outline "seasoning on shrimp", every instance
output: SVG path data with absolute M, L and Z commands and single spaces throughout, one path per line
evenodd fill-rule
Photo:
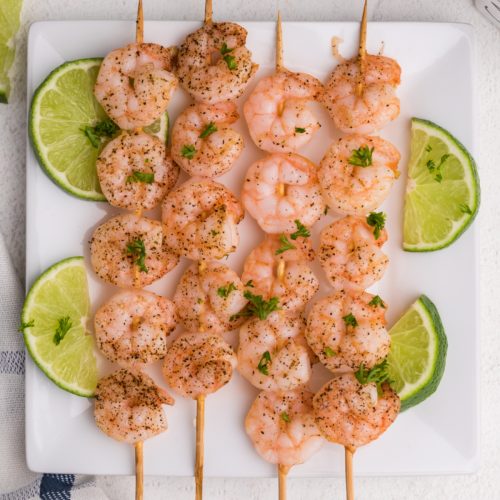
M 172 72 L 173 60 L 176 52 L 176 48 L 166 48 L 158 44 L 144 43 L 133 43 L 123 48 L 112 51 L 104 58 L 99 71 L 94 89 L 94 93 L 98 101 L 106 112 L 121 129 L 129 130 L 150 125 L 164 113 L 177 85 L 177 79 Z
M 243 150 L 243 137 L 229 126 L 239 118 L 236 106 L 233 102 L 222 102 L 215 104 L 206 104 L 200 103 L 194 104 L 185 109 L 175 121 L 172 131 L 172 156 L 176 163 L 192 176 L 197 176 L 211 178 L 217 177 L 229 171 Z M 206 128 L 212 123 L 211 129 Z
M 98 347 L 108 360 L 118 363 L 123 366 L 139 367 L 144 364 L 152 363 L 164 357 L 167 350 L 167 337 L 176 327 L 176 316 L 174 303 L 166 298 L 147 291 L 128 290 L 118 293 L 98 309 L 94 318 L 96 342 Z

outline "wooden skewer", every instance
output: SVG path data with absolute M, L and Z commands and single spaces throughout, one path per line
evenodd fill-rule
M 286 485 L 286 481 L 287 475 L 291 467 L 280 464 L 278 464 L 278 470 L 279 492 L 279 500 L 286 500 L 287 496 Z
M 143 443 L 144 442 L 140 441 L 135 444 L 135 463 L 136 485 L 136 494 L 135 496 L 136 500 L 143 500 L 143 485 L 144 481 L 143 474 Z
M 142 0 L 138 0 L 138 7 L 136 25 L 136 43 L 141 44 L 139 43 L 143 43 L 144 33 L 144 26 L 143 7 Z
M 346 491 L 346 500 L 354 500 L 354 494 L 353 471 L 353 456 L 356 450 L 356 449 L 352 447 L 346 446 L 345 449 L 345 469 Z
M 196 500 L 202 500 L 203 496 L 203 483 L 204 461 L 204 424 L 205 402 L 205 395 L 201 395 L 197 397 L 196 436 L 196 454 L 195 473 L 196 495 Z
M 363 92 L 365 72 L 366 68 L 366 46 L 367 24 L 367 8 L 368 0 L 365 0 L 363 12 L 360 29 L 359 46 L 359 53 L 358 57 L 359 67 L 359 78 L 356 90 L 358 96 L 361 96 Z
M 282 29 L 281 16 L 280 11 L 278 11 L 276 29 L 276 44 L 275 67 L 278 72 L 279 71 L 284 69 L 283 60 L 283 40 Z
M 213 23 L 212 22 L 212 17 L 213 13 L 212 0 L 206 0 L 205 3 L 205 12 L 204 23 L 205 25 Z

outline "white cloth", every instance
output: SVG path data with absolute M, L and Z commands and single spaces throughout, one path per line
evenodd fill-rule
M 483 200 L 480 219 L 482 238 L 481 264 L 482 316 L 482 465 L 478 474 L 468 476 L 376 478 L 360 478 L 356 480 L 357 500 L 492 500 L 500 498 L 500 433 L 497 428 L 500 411 L 500 392 L 498 388 L 498 360 L 500 356 L 500 336 L 498 332 L 498 305 L 500 301 L 500 236 L 497 201 L 500 190 L 499 158 L 500 102 L 500 32 L 474 9 L 473 0 L 370 0 L 370 19 L 378 21 L 455 21 L 472 23 L 476 30 L 477 52 L 478 132 L 480 155 L 478 159 L 483 191 Z M 0 105 L 0 230 L 5 236 L 5 244 L 0 241 L 0 352 L 19 352 L 21 339 L 16 331 L 23 294 L 21 284 L 24 273 L 24 171 L 26 138 L 25 57 L 27 28 L 32 21 L 63 19 L 134 19 L 136 8 L 136 0 L 88 0 L 84 2 L 61 0 L 25 0 L 17 56 L 14 69 L 14 87 L 9 106 Z M 14 500 L 39 497 L 42 479 L 26 470 L 24 463 L 24 441 L 23 376 L 16 371 L 19 362 L 14 355 L 10 362 L 12 373 L 0 373 L 0 500 Z M 358 20 L 363 0 L 288 0 L 280 4 L 283 19 L 299 21 Z M 276 482 L 268 479 L 206 479 L 205 498 L 213 500 L 229 499 L 264 500 L 276 499 Z M 71 490 L 71 498 L 79 500 L 121 500 L 133 498 L 133 479 L 128 477 L 97 477 L 93 479 L 76 477 Z M 223 1 L 215 0 L 217 19 L 267 20 L 274 19 L 278 3 L 267 0 L 244 1 L 240 0 Z M 145 5 L 146 19 L 203 19 L 203 0 L 166 1 L 162 0 L 146 0 Z M 314 500 L 343 497 L 343 479 L 289 479 L 290 498 Z M 193 481 L 189 478 L 145 478 L 145 496 L 149 499 L 193 499 Z M 55 494 L 52 498 L 69 498 Z M 13 260 L 8 259 L 5 245 Z

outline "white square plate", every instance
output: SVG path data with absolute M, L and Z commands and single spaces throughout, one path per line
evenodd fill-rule
M 473 227 L 451 247 L 435 253 L 415 254 L 402 252 L 402 211 L 409 146 L 410 117 L 416 116 L 433 120 L 452 132 L 474 153 L 473 47 L 470 26 L 455 24 L 413 23 L 369 23 L 368 52 L 377 53 L 381 48 L 402 65 L 401 116 L 380 133 L 398 147 L 402 154 L 401 175 L 383 208 L 388 214 L 389 243 L 384 248 L 392 260 L 384 278 L 374 289 L 390 304 L 389 319 L 390 325 L 423 292 L 437 304 L 450 341 L 446 372 L 437 393 L 421 405 L 401 415 L 383 437 L 356 453 L 356 475 L 384 475 L 462 473 L 476 471 L 478 460 L 478 344 L 477 229 Z M 93 423 L 92 402 L 62 391 L 50 382 L 28 358 L 26 370 L 26 424 L 28 465 L 34 471 L 59 473 L 132 474 L 134 469 L 133 448 L 104 436 Z M 88 255 L 88 241 L 94 228 L 116 211 L 103 203 L 86 202 L 69 196 L 46 177 L 28 145 L 27 166 L 27 281 L 29 286 L 37 275 L 53 263 L 70 255 Z M 274 476 L 275 468 L 258 457 L 243 429 L 243 418 L 257 392 L 237 374 L 229 385 L 207 399 L 205 475 L 209 476 Z M 135 33 L 133 22 L 39 22 L 30 29 L 28 57 L 28 99 L 51 70 L 68 60 L 105 55 L 109 51 L 132 41 Z M 331 36 L 342 37 L 341 53 L 350 57 L 356 52 L 358 23 L 284 23 L 285 64 L 289 69 L 310 72 L 324 81 L 336 63 L 331 53 Z M 167 408 L 169 431 L 145 443 L 145 470 L 147 474 L 179 476 L 193 475 L 195 402 L 178 397 L 175 407 Z M 248 45 L 261 68 L 249 91 L 260 77 L 271 72 L 274 66 L 274 23 L 242 23 L 249 30 Z M 327 443 L 308 463 L 292 468 L 291 476 L 327 476 L 343 474 L 343 449 Z M 145 40 L 166 45 L 178 44 L 200 23 L 159 21 L 145 23 Z M 247 148 L 231 172 L 221 178 L 237 195 L 247 166 L 264 154 L 253 145 L 241 118 L 236 127 L 244 134 Z M 339 137 L 325 111 L 318 107 L 318 118 L 324 126 L 302 153 L 318 163 L 333 138 Z M 237 253 L 229 258 L 229 265 L 240 273 L 244 258 L 263 235 L 248 215 L 240 226 L 242 241 Z M 170 297 L 186 264 L 185 260 L 173 272 L 149 288 Z M 98 307 L 115 289 L 99 282 L 88 267 L 93 307 Z M 189 101 L 185 93 L 179 89 L 169 109 L 172 121 Z M 314 391 L 327 376 L 323 368 L 317 366 L 311 386 Z M 323 295 L 329 289 L 318 266 L 315 271 L 321 278 Z M 152 367 L 151 373 L 162 384 L 159 367 Z M 317 224 L 316 232 L 333 218 L 329 215 Z M 236 336 L 234 332 L 227 337 L 234 343 Z M 102 362 L 104 372 L 111 368 Z

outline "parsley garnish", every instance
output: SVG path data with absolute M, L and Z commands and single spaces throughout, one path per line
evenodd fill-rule
M 101 143 L 101 139 L 104 137 L 111 137 L 120 129 L 112 120 L 108 119 L 98 123 L 94 126 L 86 126 L 80 129 L 87 137 L 91 143 L 94 148 L 98 148 Z
M 296 240 L 299 236 L 305 238 L 310 237 L 311 234 L 307 227 L 302 224 L 300 220 L 297 219 L 293 222 L 295 222 L 297 229 L 298 230 L 290 235 L 290 236 L 292 240 Z
M 34 320 L 30 320 L 29 322 L 25 323 L 26 322 L 21 322 L 21 324 L 19 328 L 18 329 L 19 332 L 24 332 L 25 329 L 30 327 L 34 327 Z
M 460 204 L 459 207 L 461 212 L 467 214 L 471 215 L 472 213 L 472 211 L 470 207 L 466 204 Z
M 225 298 L 227 298 L 231 292 L 237 289 L 237 288 L 232 281 L 230 284 L 224 287 L 220 287 L 217 289 L 217 293 L 220 297 Z
M 431 159 L 427 161 L 426 165 L 429 172 L 429 173 L 434 174 L 434 180 L 435 180 L 440 183 L 441 182 L 443 178 L 442 174 L 441 169 L 446 160 L 449 158 L 450 154 L 444 154 L 443 156 L 442 154 L 440 161 L 438 165 Z
M 219 233 L 219 231 L 213 230 L 211 230 L 210 233 L 212 237 L 214 237 L 218 235 Z
M 290 423 L 291 420 L 287 412 L 283 411 L 280 415 L 280 417 L 284 422 L 289 423 Z
M 358 323 L 356 319 L 353 315 L 354 314 L 350 313 L 342 318 L 347 326 L 357 327 L 358 325 Z
M 323 349 L 323 353 L 324 353 L 326 357 L 330 358 L 331 357 L 336 356 L 336 354 L 331 347 L 328 346 Z
M 184 157 L 188 159 L 193 159 L 194 156 L 196 152 L 194 145 L 184 145 L 181 150 L 181 155 Z
M 199 136 L 199 138 L 200 138 L 204 139 L 218 130 L 214 122 L 210 122 L 203 130 Z
M 134 262 L 139 268 L 141 272 L 147 273 L 148 269 L 145 264 L 146 251 L 143 239 L 137 238 L 127 244 L 126 250 L 128 255 L 135 257 Z
M 254 288 L 254 285 L 253 280 L 248 280 L 250 281 L 246 281 L 248 282 L 244 285 L 245 287 Z
M 429 145 L 427 145 L 425 149 L 426 152 L 430 152 L 432 151 L 432 147 Z
M 295 132 L 301 134 L 305 133 L 306 131 L 306 129 L 301 127 L 295 127 Z
M 233 51 L 234 49 L 230 48 L 232 49 L 228 48 L 228 47 L 226 42 L 224 42 L 220 50 L 221 55 L 225 55 Z
M 372 165 L 372 155 L 374 150 L 373 146 L 372 149 L 365 145 L 360 147 L 359 149 L 353 150 L 351 155 L 348 161 L 349 164 L 361 167 L 367 167 Z
M 56 331 L 54 335 L 53 340 L 56 345 L 59 345 L 60 343 L 71 328 L 72 324 L 70 317 L 66 316 L 58 320 L 58 325 Z
M 296 247 L 288 240 L 287 236 L 282 234 L 283 235 L 280 235 L 279 239 L 281 246 L 276 250 L 275 254 L 278 255 L 283 253 L 288 250 L 295 249 Z
M 132 175 L 127 177 L 126 182 L 127 183 L 138 182 L 142 182 L 148 184 L 150 184 L 154 182 L 154 174 L 152 173 L 146 173 L 134 170 Z
M 391 383 L 391 381 L 389 377 L 387 360 L 385 360 L 371 369 L 366 369 L 362 363 L 359 368 L 354 374 L 359 383 L 364 385 L 370 383 L 375 383 L 379 394 L 381 393 L 381 387 L 384 382 Z
M 385 304 L 379 295 L 376 295 L 369 301 L 368 305 L 375 307 L 379 306 L 383 308 L 387 308 Z
M 382 212 L 372 212 L 367 216 L 366 220 L 368 225 L 374 227 L 374 231 L 373 232 L 375 239 L 379 238 L 382 230 L 384 229 L 385 225 L 386 218 L 386 214 Z
M 281 309 L 279 305 L 279 299 L 276 297 L 272 297 L 266 302 L 261 295 L 254 295 L 248 290 L 244 292 L 244 296 L 250 303 L 240 312 L 232 316 L 229 320 L 233 321 L 239 317 L 250 317 L 255 316 L 264 321 L 272 312 Z
M 229 54 L 235 49 L 231 48 L 228 48 L 227 44 L 224 42 L 220 50 L 220 52 L 229 69 L 233 70 L 237 69 L 237 65 L 235 57 Z
M 271 361 L 271 356 L 269 352 L 270 351 L 266 351 L 262 356 L 259 362 L 257 367 L 260 372 L 265 375 L 269 375 L 268 366 L 268 365 Z

